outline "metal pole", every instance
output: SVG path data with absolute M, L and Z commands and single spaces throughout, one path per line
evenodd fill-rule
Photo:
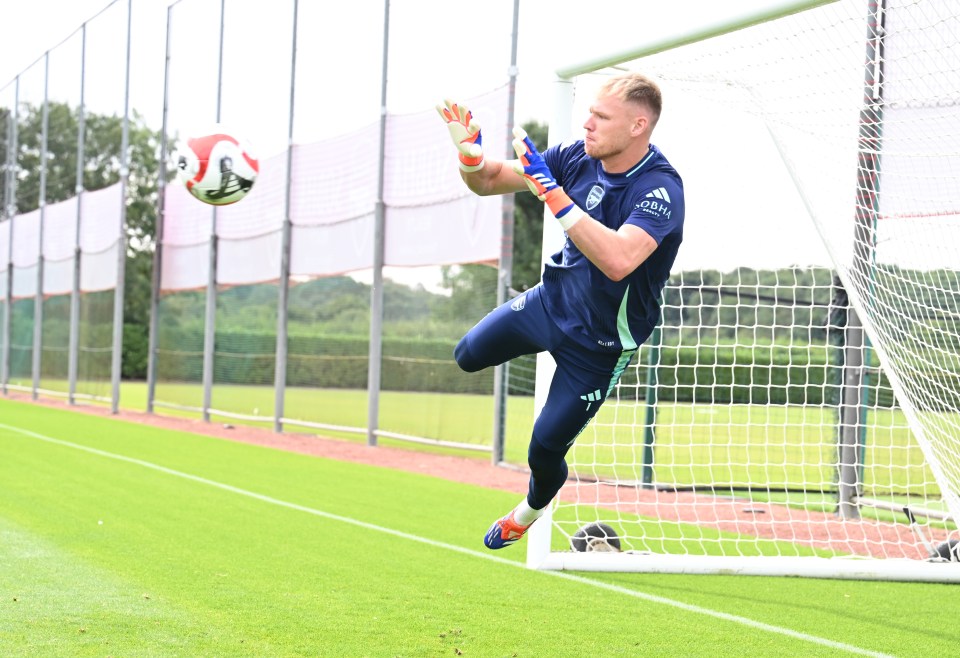
M 12 253 L 12 222 L 9 216 L 8 209 L 10 202 L 10 192 L 9 187 L 11 182 L 13 165 L 12 142 L 12 129 L 14 112 L 12 107 L 6 117 L 5 129 L 6 133 L 6 149 L 4 167 L 3 206 L 0 213 L 6 221 L 9 241 L 7 259 L 2 268 L 7 275 L 4 281 L 3 297 L 4 311 L 0 328 L 0 387 L 3 393 L 6 394 L 6 356 L 8 352 L 9 340 L 9 333 L 7 320 L 10 316 L 11 310 L 8 285 L 11 273 L 10 268 Z
M 217 298 L 217 269 L 218 253 L 217 222 L 218 216 L 217 209 L 214 205 L 211 211 L 211 229 L 208 282 L 206 294 L 205 323 L 203 363 L 203 403 L 202 412 L 203 420 L 209 422 L 212 397 L 215 343 L 216 306 Z M 220 123 L 222 96 L 224 29 L 225 0 L 221 0 L 218 69 L 216 111 L 216 122 Z
M 147 366 L 147 398 L 146 409 L 147 413 L 154 413 L 154 403 L 156 394 L 159 318 L 159 302 L 162 277 L 165 210 L 165 193 L 167 173 L 168 149 L 169 81 L 171 49 L 172 15 L 173 5 L 168 5 L 167 10 L 163 101 L 158 189 L 157 214 L 155 233 L 151 283 L 151 292 Z
M 275 387 L 274 430 L 279 433 L 283 431 L 283 419 L 285 411 L 285 393 L 288 351 L 288 318 L 291 236 L 292 228 L 290 211 L 291 205 L 292 173 L 292 163 L 294 143 L 294 133 L 296 62 L 299 1 L 294 0 L 293 8 L 290 87 L 288 126 L 288 138 L 286 164 L 286 181 L 284 201 L 284 219 L 281 250 L 281 267 L 279 284 L 278 311 L 275 365 Z
M 861 390 L 863 382 L 863 329 L 858 315 L 852 306 L 848 306 L 845 343 L 840 416 L 841 429 L 840 433 L 839 462 L 838 515 L 845 519 L 860 519 L 860 514 L 857 500 L 859 493 L 859 437 Z
M 498 287 L 497 288 L 497 308 L 507 301 L 512 284 L 515 198 L 514 193 L 503 196 L 501 244 Z M 509 362 L 494 367 L 494 425 L 492 449 L 492 461 L 495 466 L 504 460 L 508 387 Z M 512 131 L 514 126 L 517 67 L 517 52 L 519 25 L 519 0 L 514 0 L 511 54 L 509 70 L 507 125 L 507 153 L 512 150 Z
M 868 413 L 871 402 L 870 389 L 872 384 L 871 379 L 872 368 L 871 363 L 871 343 L 869 335 L 864 332 L 863 341 L 862 374 L 860 395 L 858 409 L 858 448 L 857 452 L 858 482 L 863 484 L 866 471 L 865 467 L 867 455 L 867 431 Z M 880 384 L 878 376 L 876 384 Z M 862 494 L 862 485 L 860 492 Z
M 853 280 L 856 287 L 866 301 L 872 284 L 872 266 L 875 248 L 874 230 L 878 212 L 880 181 L 880 160 L 883 114 L 884 44 L 885 1 L 870 0 L 867 22 L 866 62 L 864 76 L 864 98 L 860 116 L 857 173 Z M 856 501 L 860 489 L 861 395 L 864 380 L 865 346 L 863 324 L 852 305 L 849 309 L 845 340 L 843 392 L 842 396 L 839 499 L 838 513 L 843 518 L 859 519 L 859 511 Z
M 662 321 L 655 326 L 647 345 L 649 350 L 647 363 L 645 400 L 646 412 L 644 430 L 644 444 L 642 470 L 642 482 L 645 487 L 653 486 L 654 449 L 656 433 L 656 413 L 658 402 L 658 388 L 660 359 L 662 342 Z
M 6 297 L 6 312 L 4 320 L 4 349 L 0 365 L 0 386 L 4 395 L 8 394 L 8 386 L 10 378 L 13 302 L 13 285 L 14 271 L 13 256 L 14 234 L 14 219 L 17 208 L 16 204 L 18 136 L 17 123 L 19 119 L 19 97 L 20 75 L 15 80 L 14 104 L 9 121 L 8 156 L 6 211 L 9 229 L 9 236 L 7 262 L 8 271 Z
M 385 206 L 383 198 L 385 169 L 385 145 L 387 122 L 387 77 L 388 71 L 390 0 L 384 0 L 384 15 L 380 123 L 378 182 L 375 217 L 373 275 L 371 294 L 370 342 L 368 373 L 368 445 L 374 446 L 378 443 L 376 433 L 379 427 L 379 400 L 381 381 L 382 339 L 383 323 L 383 274 L 385 243 Z
M 564 80 L 569 80 L 579 75 L 589 73 L 678 47 L 697 42 L 821 6 L 837 2 L 837 0 L 772 0 L 760 9 L 750 8 L 738 14 L 731 12 L 718 21 L 710 24 L 681 22 L 674 30 L 652 30 L 652 37 L 646 40 L 634 39 L 629 48 L 599 55 L 593 54 L 590 59 L 566 65 L 556 69 L 557 76 Z
M 204 421 L 210 421 L 210 410 L 212 402 L 212 395 L 214 352 L 216 308 L 216 286 L 217 250 L 216 221 L 216 208 L 212 211 L 213 219 L 210 239 L 208 283 L 206 290 L 202 384 L 203 390 L 202 417 Z
M 84 187 L 83 175 L 84 169 L 85 134 L 85 69 L 86 47 L 86 22 L 81 27 L 80 95 L 78 110 L 78 128 L 75 194 L 76 198 L 76 213 L 73 270 L 73 281 L 70 305 L 70 326 L 68 356 L 68 401 L 71 405 L 75 404 L 79 359 L 79 334 L 82 252 L 81 242 L 82 206 Z
M 37 280 L 35 296 L 32 359 L 31 369 L 32 373 L 32 399 L 38 399 L 42 353 L 43 295 L 44 261 L 44 234 L 47 176 L 47 156 L 49 121 L 49 98 L 48 94 L 49 76 L 49 50 L 44 54 L 44 90 L 41 131 L 39 196 L 38 200 L 39 210 L 39 228 L 37 274 Z
M 111 411 L 115 414 L 119 412 L 120 398 L 120 384 L 122 365 L 126 250 L 126 201 L 129 172 L 129 124 L 131 41 L 131 30 L 132 0 L 127 1 L 127 21 L 124 108 L 121 143 L 120 164 L 121 203 L 117 261 L 117 281 L 114 300 L 113 334 Z

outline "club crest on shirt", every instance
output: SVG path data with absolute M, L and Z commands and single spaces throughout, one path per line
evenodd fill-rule
M 587 197 L 586 206 L 586 210 L 589 211 L 595 208 L 601 201 L 605 192 L 604 188 L 599 185 L 594 185 L 591 189 Z

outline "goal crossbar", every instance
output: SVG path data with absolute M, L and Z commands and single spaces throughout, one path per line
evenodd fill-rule
M 606 54 L 562 66 L 555 70 L 557 76 L 563 80 L 568 80 L 580 75 L 615 66 L 650 55 L 732 32 L 820 6 L 837 2 L 837 0 L 787 0 L 775 3 L 760 11 L 754 10 L 730 16 L 718 21 L 706 23 L 698 28 L 692 29 L 688 26 L 668 33 L 661 33 L 655 38 L 638 44 L 634 43 Z M 551 125 L 551 132 L 555 128 Z

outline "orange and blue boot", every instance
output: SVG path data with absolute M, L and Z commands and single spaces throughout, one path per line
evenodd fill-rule
M 522 537 L 532 524 L 528 525 L 522 525 L 516 522 L 514 518 L 514 510 L 510 513 L 494 522 L 487 532 L 484 538 L 484 543 L 487 548 L 492 549 L 498 549 L 509 546 L 518 541 Z

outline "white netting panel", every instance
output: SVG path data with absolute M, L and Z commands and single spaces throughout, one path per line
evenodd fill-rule
M 960 510 L 960 282 L 960 38 L 960 5 L 897 0 L 886 3 L 881 40 L 869 38 L 867 2 L 840 2 L 624 64 L 656 78 L 664 90 L 665 110 L 653 139 L 683 175 L 688 199 L 685 241 L 664 298 L 664 320 L 595 421 L 580 437 L 567 459 L 578 480 L 567 484 L 554 511 L 556 550 L 580 527 L 599 520 L 615 527 L 627 550 L 722 555 L 847 555 L 926 558 L 932 543 L 950 537 Z M 846 299 L 867 328 L 865 379 L 859 393 L 857 489 L 863 519 L 843 522 L 836 515 Z M 614 70 L 578 77 L 576 105 L 583 107 L 596 85 Z M 793 235 L 800 225 L 816 227 L 818 248 Z M 904 506 L 918 511 L 919 527 L 905 524 Z M 770 195 L 788 179 L 792 192 Z M 878 58 L 872 69 L 865 66 L 874 50 Z

